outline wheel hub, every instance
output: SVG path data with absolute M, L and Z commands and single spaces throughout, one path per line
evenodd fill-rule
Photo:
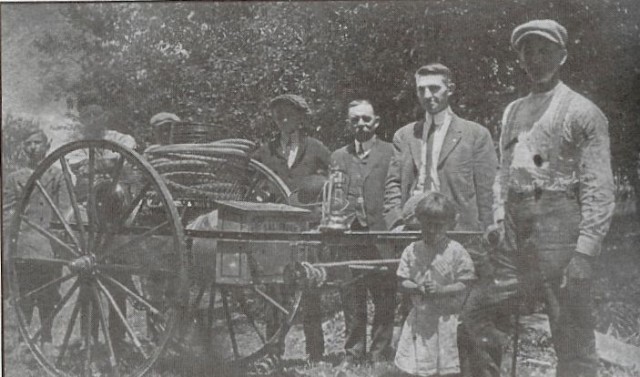
M 84 273 L 89 273 L 94 270 L 95 262 L 95 258 L 89 255 L 85 255 L 78 258 L 72 261 L 69 266 L 71 270 L 81 274 Z

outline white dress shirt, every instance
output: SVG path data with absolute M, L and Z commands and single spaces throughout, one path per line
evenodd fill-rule
M 355 148 L 357 156 L 361 159 L 364 159 L 369 154 L 374 142 L 376 138 L 376 135 L 372 135 L 374 136 L 368 140 L 364 142 L 360 142 L 357 140 L 355 140 Z M 360 146 L 362 146 L 362 153 L 360 153 Z
M 421 165 L 419 172 L 418 181 L 415 192 L 423 192 L 426 190 L 439 191 L 440 187 L 440 183 L 437 170 L 438 162 L 443 143 L 452 118 L 450 107 L 434 115 L 426 113 L 421 143 L 422 144 Z M 427 167 L 427 154 L 428 142 L 427 138 L 429 129 L 435 121 L 436 128 L 433 132 L 433 137 L 431 155 L 431 166 Z M 431 179 L 431 183 L 430 187 L 425 187 L 425 183 L 428 175 Z
M 290 169 L 295 161 L 299 147 L 299 141 L 300 139 L 298 130 L 289 134 L 283 133 L 281 135 L 281 148 L 282 146 L 284 156 L 287 158 L 287 165 Z

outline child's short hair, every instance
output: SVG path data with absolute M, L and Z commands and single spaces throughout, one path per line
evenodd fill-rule
M 421 224 L 428 221 L 444 222 L 453 225 L 456 219 L 456 209 L 454 204 L 444 195 L 438 192 L 430 192 L 418 203 L 415 212 L 416 217 Z

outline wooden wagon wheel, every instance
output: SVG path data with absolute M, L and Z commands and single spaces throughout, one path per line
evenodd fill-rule
M 97 140 L 87 140 L 68 144 L 54 151 L 37 167 L 24 187 L 22 200 L 17 204 L 9 234 L 9 258 L 11 299 L 16 312 L 21 335 L 39 363 L 53 376 L 139 376 L 145 374 L 160 355 L 175 330 L 185 304 L 187 280 L 184 264 L 184 232 L 170 193 L 159 175 L 139 154 L 112 142 Z M 33 318 L 33 306 L 38 307 L 39 319 Z
M 266 371 L 272 369 L 284 350 L 285 338 L 297 314 L 301 301 L 302 291 L 294 285 L 278 283 L 268 284 L 255 284 L 244 286 L 217 284 L 211 285 L 207 314 L 207 322 L 210 326 L 207 352 L 221 358 L 225 362 L 244 368 Z M 254 202 L 288 203 L 291 192 L 283 180 L 270 169 L 258 161 L 251 159 L 248 168 L 249 188 L 242 199 L 243 201 Z

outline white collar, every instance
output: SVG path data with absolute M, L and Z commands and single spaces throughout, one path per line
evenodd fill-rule
M 357 140 L 355 140 L 355 144 L 356 152 L 357 153 L 359 144 L 360 145 L 362 145 L 363 152 L 365 153 L 369 151 L 372 147 L 376 139 L 376 135 L 373 135 L 370 139 L 364 142 L 360 142 Z
M 427 112 L 426 111 L 425 118 L 425 126 L 426 124 L 429 128 L 435 119 L 436 126 L 441 126 L 449 122 L 451 117 L 451 112 L 450 107 L 445 108 L 445 109 L 438 113 L 433 115 Z

